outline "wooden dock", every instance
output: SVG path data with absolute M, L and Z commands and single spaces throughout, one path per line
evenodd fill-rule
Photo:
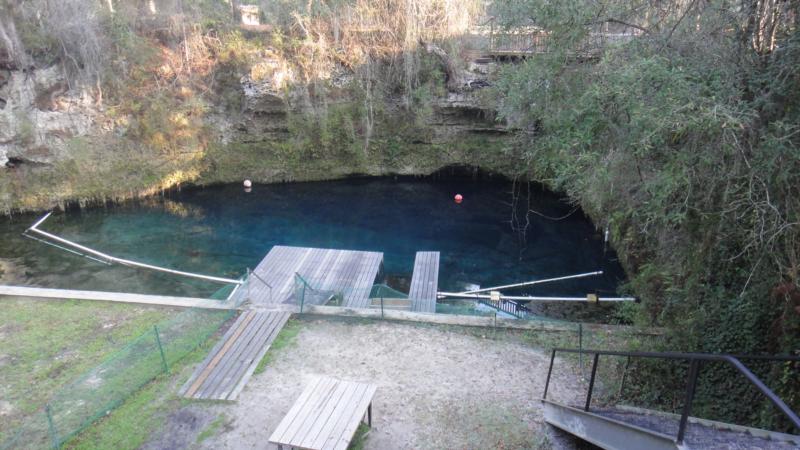
M 383 259 L 383 253 L 374 252 L 280 246 L 275 246 L 258 265 L 251 276 L 249 286 L 249 298 L 254 305 L 265 305 L 281 303 L 297 303 L 299 299 L 295 298 L 295 274 L 299 274 L 314 290 L 335 292 L 343 295 L 342 306 L 348 307 L 365 308 L 369 306 L 369 293 L 379 272 Z
M 436 302 L 438 287 L 438 279 L 440 255 L 439 252 L 417 252 L 415 259 L 410 288 L 409 297 L 412 303 L 412 311 L 436 313 Z
M 251 376 L 253 372 L 275 338 L 290 317 L 288 312 L 276 311 L 264 312 L 248 311 L 242 313 L 195 371 L 179 392 L 182 397 L 198 399 L 235 400 Z

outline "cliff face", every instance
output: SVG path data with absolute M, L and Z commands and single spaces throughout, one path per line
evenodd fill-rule
M 66 142 L 69 138 L 98 132 L 97 116 L 98 112 L 93 106 L 93 101 L 88 94 L 70 90 L 66 79 L 59 68 L 54 66 L 44 69 L 0 70 L 0 167 L 9 169 L 20 164 L 51 164 L 55 161 L 69 157 L 66 147 Z
M 493 65 L 483 62 L 459 71 L 457 83 L 440 81 L 440 86 L 448 86 L 410 104 L 400 95 L 382 95 L 378 98 L 367 98 L 354 74 L 341 70 L 326 81 L 326 96 L 314 96 L 309 86 L 296 82 L 290 69 L 268 60 L 258 64 L 270 66 L 269 75 L 255 79 L 248 74 L 219 82 L 226 87 L 225 98 L 238 98 L 238 109 L 222 103 L 219 96 L 203 98 L 204 108 L 198 127 L 184 132 L 202 136 L 202 145 L 176 155 L 129 149 L 144 144 L 137 141 L 134 124 L 148 119 L 122 115 L 86 91 L 74 90 L 58 66 L 41 69 L 7 70 L 0 73 L 0 209 L 10 211 L 52 208 L 73 201 L 87 203 L 147 195 L 180 183 L 203 184 L 240 181 L 247 177 L 259 182 L 301 181 L 338 178 L 354 174 L 429 174 L 444 166 L 456 164 L 474 165 L 509 174 L 514 172 L 514 160 L 498 157 L 498 150 L 507 146 L 509 135 L 480 93 L 488 84 Z

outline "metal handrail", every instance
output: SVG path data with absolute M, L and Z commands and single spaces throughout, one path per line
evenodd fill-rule
M 263 284 L 269 289 L 269 301 L 271 304 L 273 299 L 272 294 L 273 286 L 258 275 L 255 271 L 251 271 L 248 266 L 247 271 L 247 275 L 248 281 L 250 275 L 254 276 Z M 248 297 L 250 296 L 249 283 L 248 284 Z
M 635 352 L 554 348 L 551 354 L 551 358 L 542 400 L 546 400 L 556 353 L 558 352 L 594 355 L 588 390 L 584 410 L 589 411 L 598 363 L 600 356 L 616 356 L 690 361 L 690 365 L 686 388 L 685 401 L 681 417 L 676 443 L 682 444 L 693 400 L 701 362 L 708 361 L 724 362 L 730 364 L 763 394 L 775 406 L 785 415 L 796 428 L 800 431 L 800 417 L 739 360 L 741 359 L 779 361 L 800 361 L 800 357 L 788 355 L 769 356 L 765 355 L 741 355 L 697 353 L 661 352 Z

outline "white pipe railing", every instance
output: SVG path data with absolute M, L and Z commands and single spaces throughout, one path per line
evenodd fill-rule
M 170 269 L 120 258 L 115 257 L 76 243 L 36 228 L 43 223 L 52 213 L 51 211 L 26 230 L 26 232 L 33 232 L 52 240 L 72 247 L 81 251 L 101 258 L 109 262 L 113 262 L 121 265 L 162 272 L 187 277 L 222 283 L 241 285 L 244 281 L 227 278 L 217 277 Z
M 604 271 L 596 271 L 592 272 L 560 277 L 538 280 L 501 286 L 492 287 L 460 292 L 457 294 L 474 294 L 483 292 L 496 291 L 500 290 L 533 285 L 565 280 L 581 278 L 598 275 L 602 275 Z
M 597 297 L 596 300 L 589 297 L 558 297 L 536 296 L 508 296 L 500 294 L 499 299 L 503 300 L 526 301 L 552 301 L 575 302 L 596 302 L 600 303 L 607 302 L 618 302 L 637 301 L 636 297 Z M 498 298 L 490 295 L 462 293 L 437 292 L 437 298 L 441 299 L 450 298 L 477 299 L 487 299 L 494 300 Z

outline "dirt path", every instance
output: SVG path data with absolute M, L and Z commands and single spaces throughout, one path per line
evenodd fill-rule
M 207 423 L 212 417 L 225 417 L 226 425 L 200 443 L 203 448 L 224 449 L 274 448 L 265 444 L 269 436 L 304 388 L 317 374 L 378 384 L 374 401 L 373 426 L 365 442 L 366 449 L 527 448 L 548 447 L 538 400 L 541 396 L 549 359 L 544 353 L 516 342 L 489 339 L 432 327 L 380 322 L 354 323 L 320 320 L 304 321 L 294 344 L 277 352 L 265 372 L 252 378 L 236 403 L 195 405 L 189 407 Z M 558 397 L 567 398 L 577 391 L 569 382 L 561 381 L 556 386 Z

